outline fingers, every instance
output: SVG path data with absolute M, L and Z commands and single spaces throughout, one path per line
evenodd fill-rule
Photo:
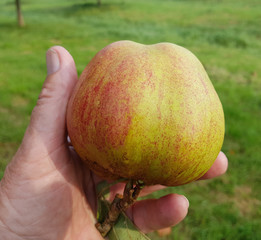
M 127 212 L 128 216 L 132 219 L 137 227 L 141 230 L 146 233 L 152 231 L 173 226 L 177 224 L 184 219 L 187 214 L 189 205 L 188 200 L 184 196 L 176 194 L 170 194 L 159 199 L 152 199 L 140 201 L 134 204 Z
M 223 152 L 220 152 L 217 158 L 212 166 L 205 175 L 204 175 L 198 180 L 208 179 L 216 177 L 221 175 L 225 173 L 228 167 L 228 160 L 226 156 Z
M 72 91 L 77 81 L 77 73 L 74 61 L 72 57 L 66 49 L 56 46 L 49 49 L 46 54 L 47 72 L 48 74 L 45 81 L 36 106 L 33 111 L 31 118 L 30 128 L 31 127 L 38 132 L 36 133 L 39 134 L 48 141 L 51 139 L 55 139 L 61 142 L 65 142 L 66 120 L 66 110 L 68 101 Z

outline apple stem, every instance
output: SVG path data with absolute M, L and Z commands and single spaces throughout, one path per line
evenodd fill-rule
M 116 194 L 115 197 L 110 206 L 110 208 L 106 218 L 105 219 L 102 223 L 98 223 L 97 222 L 96 227 L 103 237 L 104 237 L 108 234 L 112 227 L 116 222 L 121 212 L 125 211 L 128 208 L 136 201 L 141 190 L 144 186 L 144 184 L 142 181 L 138 181 L 130 180 L 126 183 L 123 195 L 119 194 Z

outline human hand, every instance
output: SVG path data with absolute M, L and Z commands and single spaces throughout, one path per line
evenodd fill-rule
M 47 63 L 48 75 L 45 81 L 37 103 L 32 113 L 31 120 L 20 147 L 5 171 L 4 177 L 0 183 L 0 235 L 2 240 L 39 239 L 49 239 L 98 240 L 102 238 L 95 227 L 95 221 L 97 198 L 95 189 L 99 180 L 81 161 L 67 141 L 66 120 L 66 111 L 68 100 L 77 81 L 77 73 L 73 59 L 63 47 L 53 47 L 47 53 Z M 142 231 L 147 232 L 175 225 L 186 216 L 188 208 L 188 202 L 185 197 L 177 194 L 170 194 L 159 199 L 138 201 L 127 212 L 134 222 Z M 227 160 L 224 154 L 220 153 L 214 164 L 202 179 L 211 178 L 223 174 L 227 168 Z M 163 187 L 161 186 L 152 186 L 144 189 L 142 194 L 145 195 Z M 116 192 L 122 191 L 123 185 L 118 183 L 111 190 L 111 199 Z

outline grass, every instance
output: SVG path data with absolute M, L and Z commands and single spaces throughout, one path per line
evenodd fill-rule
M 69 50 L 75 59 L 79 74 L 96 52 L 113 41 L 127 39 L 147 44 L 162 42 L 173 42 L 188 48 L 197 55 L 206 68 L 223 104 L 226 121 L 226 134 L 223 149 L 229 159 L 229 169 L 226 175 L 209 181 L 203 181 L 175 188 L 169 188 L 154 195 L 156 197 L 172 192 L 184 194 L 190 199 L 190 210 L 186 220 L 173 228 L 171 235 L 163 239 L 202 239 L 221 240 L 225 239 L 250 240 L 260 239 L 261 233 L 261 146 L 261 59 L 261 30 L 260 26 L 261 9 L 259 0 L 229 0 L 225 1 L 211 0 L 164 0 L 104 0 L 102 7 L 96 7 L 96 0 L 40 1 L 27 0 L 22 2 L 22 8 L 27 25 L 24 29 L 17 28 L 14 4 L 9 0 L 3 0 L 0 4 L 0 157 L 0 180 L 6 166 L 19 146 L 46 74 L 45 53 L 48 48 L 54 45 L 62 45 Z M 156 240 L 160 238 L 153 232 L 150 237 Z

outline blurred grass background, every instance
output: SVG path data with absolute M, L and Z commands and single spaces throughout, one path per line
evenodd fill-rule
M 190 199 L 190 208 L 188 216 L 184 221 L 172 229 L 171 235 L 161 238 L 155 233 L 149 234 L 152 239 L 166 239 L 246 240 L 261 239 L 261 47 L 261 0 L 150 0 L 103 0 L 102 5 L 98 7 L 95 0 L 22 0 L 22 10 L 26 24 L 24 28 L 17 27 L 14 0 L 1 0 L 0 5 L 0 179 L 2 178 L 5 167 L 19 146 L 46 74 L 45 53 L 48 48 L 54 45 L 63 45 L 74 57 L 79 74 L 97 51 L 114 41 L 127 39 L 146 44 L 161 42 L 172 42 L 190 49 L 203 63 L 221 99 L 224 109 L 226 121 L 226 134 L 223 149 L 229 159 L 229 169 L 226 175 L 209 181 L 202 181 L 179 187 L 169 188 L 154 195 L 158 197 L 171 192 L 184 194 Z

